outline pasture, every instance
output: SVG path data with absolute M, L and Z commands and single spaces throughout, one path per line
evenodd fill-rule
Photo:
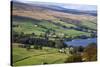
M 59 36 L 59 34 L 63 34 L 62 33 L 66 35 L 66 37 L 72 37 L 79 36 L 83 35 L 90 36 L 91 33 L 80 31 L 73 29 L 67 29 L 67 28 L 72 27 L 77 27 L 75 25 L 66 23 L 64 22 L 58 21 L 56 26 L 56 24 L 54 24 L 55 22 L 54 23 L 46 21 L 37 22 L 33 22 L 29 21 L 31 22 L 26 21 L 22 21 L 22 22 L 17 23 L 19 22 L 13 22 L 13 25 L 19 25 L 15 27 L 13 27 L 13 30 L 19 33 L 22 32 L 25 34 L 30 34 L 35 33 L 37 35 L 42 35 L 40 34 L 44 35 L 48 29 L 51 29 L 55 31 L 54 33 Z M 65 27 L 68 27 L 66 28 L 65 29 L 61 26 L 65 25 Z
M 13 61 L 13 65 L 15 66 L 19 66 L 20 64 L 20 66 L 25 65 L 30 65 L 45 64 L 51 64 L 58 63 L 56 64 L 60 63 L 64 63 L 64 61 L 71 55 L 69 54 L 61 53 L 57 52 L 60 50 L 56 48 L 45 47 L 44 46 L 42 50 L 36 49 L 31 49 L 28 51 L 27 52 L 26 48 L 20 48 L 18 47 L 19 43 L 14 43 L 12 44 L 13 48 L 12 47 L 13 52 L 12 50 L 13 58 L 12 56 Z

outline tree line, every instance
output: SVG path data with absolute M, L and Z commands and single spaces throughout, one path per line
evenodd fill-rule
M 40 37 L 35 35 L 34 33 L 30 34 L 25 34 L 22 32 L 20 33 L 13 31 L 12 36 L 12 42 L 16 43 L 20 43 L 24 44 L 23 47 L 27 47 L 30 48 L 33 44 L 34 46 L 34 47 L 38 49 L 39 48 L 43 49 L 42 48 L 43 46 L 47 47 L 60 48 L 64 48 L 68 46 L 64 43 L 63 44 L 63 40 L 58 38 L 59 39 L 53 40 L 49 40 L 48 33 L 48 31 L 44 37 Z

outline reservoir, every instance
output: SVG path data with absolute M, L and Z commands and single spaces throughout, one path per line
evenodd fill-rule
M 71 46 L 71 45 L 74 46 L 84 46 L 84 47 L 91 43 L 97 43 L 97 38 L 90 38 L 86 39 L 74 39 L 71 41 L 64 42 L 68 45 Z

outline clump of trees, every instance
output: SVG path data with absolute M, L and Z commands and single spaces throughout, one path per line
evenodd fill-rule
M 80 54 L 84 51 L 84 47 L 82 46 L 69 46 L 70 50 L 69 51 L 70 54 Z
M 29 34 L 25 34 L 22 32 L 20 33 L 13 31 L 12 36 L 12 42 L 25 44 L 20 46 L 20 47 L 24 47 L 28 49 L 29 50 L 30 49 L 32 45 L 34 45 L 34 49 L 42 49 L 43 46 L 50 47 L 59 48 L 63 48 L 67 46 L 62 42 L 64 41 L 61 40 L 55 40 L 57 41 L 53 40 L 49 40 L 49 36 L 48 38 L 49 33 L 48 31 L 44 37 L 42 37 L 36 36 L 35 33 Z
M 43 48 L 42 45 L 34 45 L 34 49 L 42 49 Z
M 82 57 L 83 57 L 83 61 L 96 61 L 97 59 L 97 44 L 95 43 L 90 43 L 84 50 Z
M 81 55 L 74 54 L 70 56 L 67 58 L 68 59 L 64 61 L 64 63 L 68 63 L 77 62 L 82 62 L 82 58 Z
M 61 40 L 56 40 L 55 43 L 55 47 L 61 49 L 61 48 L 65 48 L 69 46 L 63 42 L 65 41 Z
M 76 47 L 73 47 L 73 49 L 70 54 L 72 55 L 68 57 L 65 61 L 65 63 L 79 62 L 88 61 L 96 61 L 97 59 L 97 44 L 95 43 L 90 43 L 88 46 L 84 47 L 80 46 Z
M 79 46 L 78 48 L 78 52 L 83 52 L 84 51 L 84 47 L 83 46 Z

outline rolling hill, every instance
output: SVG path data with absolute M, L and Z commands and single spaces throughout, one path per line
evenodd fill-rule
M 61 33 L 65 34 L 69 36 L 74 36 L 72 37 L 79 35 L 86 35 L 90 36 L 90 34 L 92 30 L 96 32 L 97 22 L 96 24 L 97 19 L 96 14 L 94 11 L 85 11 L 73 9 L 70 9 L 62 7 L 61 4 L 56 4 L 39 2 L 29 3 L 25 3 L 13 1 L 11 2 L 12 4 L 12 18 L 13 24 L 17 24 L 21 27 L 15 27 L 12 29 L 18 32 L 22 32 L 30 34 L 33 32 L 36 34 L 40 35 L 41 34 L 45 33 L 46 30 L 51 29 L 55 30 L 57 33 L 55 34 Z M 85 30 L 79 30 L 80 28 L 84 29 Z M 88 27 L 88 30 L 85 29 L 87 29 Z M 18 23 L 19 22 L 21 23 Z M 74 34 L 71 34 L 72 33 Z
M 11 61 L 12 61 L 11 65 L 13 66 L 32 65 L 47 64 L 64 63 L 81 62 L 85 62 L 84 58 L 87 58 L 88 56 L 87 57 L 83 57 L 83 53 L 85 52 L 86 48 L 90 48 L 87 50 L 92 50 L 89 54 L 87 52 L 87 55 L 95 60 L 97 55 L 96 54 L 96 48 L 93 47 L 92 48 L 87 47 L 87 45 L 96 45 L 97 41 L 97 15 L 96 10 L 92 9 L 90 5 L 78 5 L 66 4 L 56 3 L 38 2 L 22 2 L 14 0 L 12 1 L 11 2 L 11 28 L 12 33 L 11 37 L 12 43 L 12 54 Z M 78 6 L 84 6 L 84 9 L 83 9 Z M 91 9 L 87 9 L 87 8 L 91 8 Z M 91 42 L 96 42 L 94 43 Z M 92 52 L 93 52 L 95 53 L 91 53 Z M 91 49 L 93 49 L 94 48 L 94 50 Z M 93 54 L 93 56 L 91 55 Z M 71 8 L 72 7 L 74 8 Z M 89 60 L 90 62 L 90 59 Z

